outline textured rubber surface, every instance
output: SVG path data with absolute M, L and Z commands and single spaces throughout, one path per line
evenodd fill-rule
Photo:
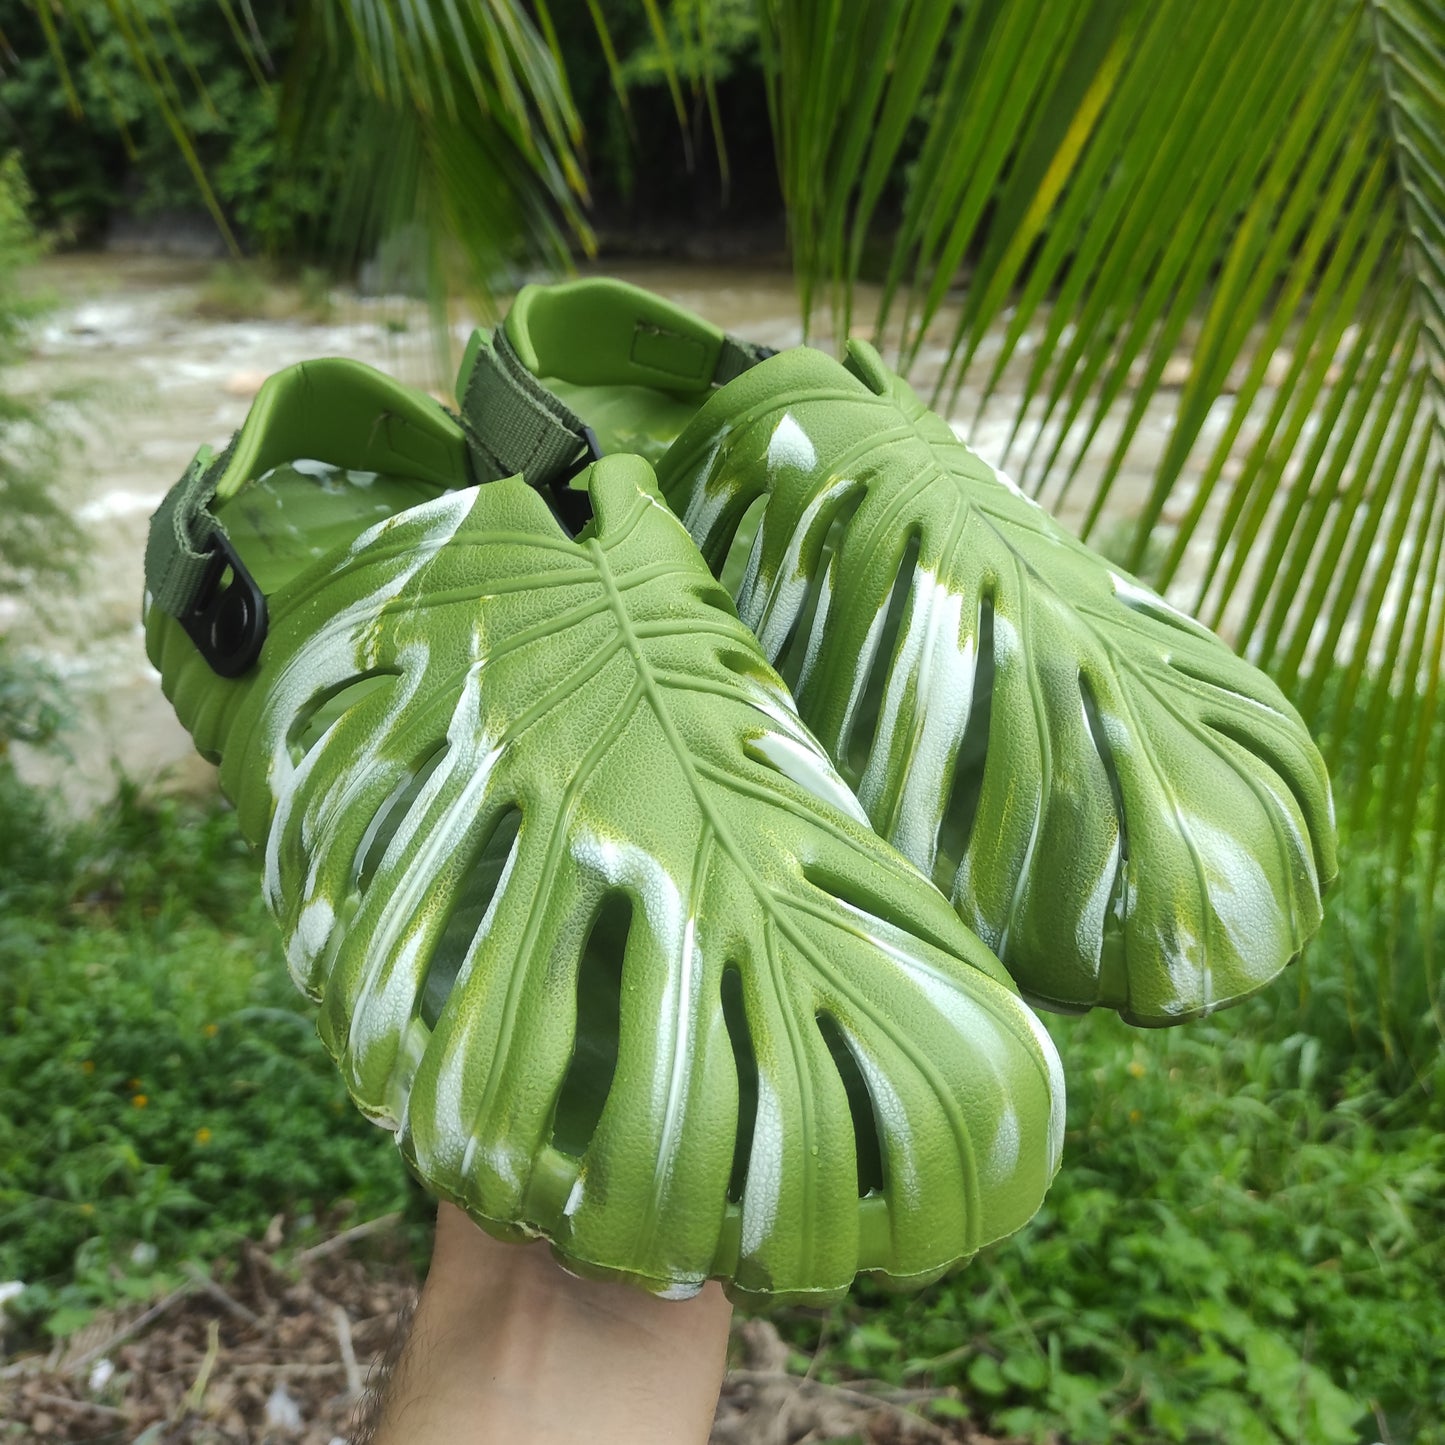
M 714 395 L 659 463 L 659 482 L 708 559 L 720 569 L 749 504 L 768 498 L 736 596 L 740 613 L 793 687 L 800 713 L 854 786 L 877 829 L 952 896 L 961 917 L 999 954 L 1027 997 L 1066 1011 L 1106 1004 L 1135 1024 L 1173 1024 L 1248 996 L 1295 958 L 1321 920 L 1320 888 L 1336 874 L 1331 796 L 1323 761 L 1298 716 L 1275 686 L 1207 630 L 1089 550 L 967 448 L 864 343 L 850 343 L 847 366 L 803 348 L 767 361 Z
M 995 950 L 1028 998 L 1070 1012 L 1105 1004 L 1136 1024 L 1174 1024 L 1247 996 L 1275 978 L 1319 926 L 1321 889 L 1336 873 L 1331 795 L 1323 763 L 1301 720 L 1275 686 L 1216 637 L 1081 544 L 964 445 L 864 343 L 850 343 L 846 365 L 807 347 L 784 351 L 703 397 L 670 386 L 603 385 L 610 373 L 587 350 L 592 330 L 607 337 L 607 355 L 623 354 L 628 334 L 649 335 L 646 295 L 623 283 L 592 280 L 524 291 L 506 327 L 518 350 L 609 447 L 620 442 L 653 458 L 662 490 L 794 692 L 800 713 L 858 794 L 876 828 L 951 896 L 962 919 Z M 565 345 L 569 317 L 586 315 L 590 324 Z M 530 336 L 530 319 L 541 313 L 548 326 Z
M 715 1275 L 739 1298 L 822 1301 L 840 1296 L 860 1269 L 905 1286 L 926 1282 L 1029 1219 L 1057 1167 L 1062 1138 L 1063 1082 L 1051 1043 L 1000 967 L 923 876 L 875 835 L 656 488 L 644 460 L 616 456 L 589 473 L 595 523 L 573 540 L 520 478 L 449 492 L 366 525 L 377 498 L 405 500 L 414 482 L 302 465 L 248 484 L 231 476 L 220 515 L 241 555 L 267 580 L 272 625 L 258 667 L 233 683 L 213 675 L 176 622 L 152 609 L 147 645 L 180 718 L 220 768 L 246 837 L 265 851 L 266 888 L 297 984 L 320 1004 L 320 1031 L 360 1108 L 390 1129 L 421 1182 L 503 1238 L 546 1237 L 568 1268 L 683 1297 Z M 455 441 L 441 417 L 433 429 L 442 452 Z

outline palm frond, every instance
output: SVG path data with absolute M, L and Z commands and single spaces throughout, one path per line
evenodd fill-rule
M 332 145 L 342 116 L 355 158 L 332 201 L 333 241 L 339 254 L 364 254 L 404 223 L 417 227 L 434 296 L 461 267 L 474 294 L 486 305 L 496 282 L 521 258 L 566 265 L 572 243 L 590 250 L 579 122 L 555 48 L 525 5 L 509 0 L 308 0 L 298 7 L 295 58 L 281 85 L 282 134 L 292 159 L 313 145 Z M 222 233 L 236 246 L 183 117 L 189 96 L 204 97 L 200 79 L 182 61 L 178 74 L 155 37 L 170 13 L 144 0 L 104 0 L 105 13 L 178 144 Z M 268 85 L 273 64 L 262 39 L 226 2 L 222 7 L 228 32 L 260 85 Z M 54 11 L 86 38 L 88 6 L 77 0 L 35 6 L 67 85 Z

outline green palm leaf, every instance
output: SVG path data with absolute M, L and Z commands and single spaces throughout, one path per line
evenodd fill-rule
M 423 270 L 439 302 L 449 282 L 462 279 L 485 306 L 520 254 L 566 268 L 573 244 L 587 251 L 594 244 L 586 215 L 580 125 L 554 43 L 525 6 L 510 0 L 309 0 L 298 8 L 292 62 L 279 86 L 282 147 L 292 159 L 345 133 L 354 157 L 330 202 L 333 253 L 353 262 L 405 227 L 416 228 Z M 103 0 L 105 20 L 119 38 L 185 157 L 221 233 L 236 246 L 184 121 L 182 97 L 200 85 L 194 74 L 176 74 L 159 39 L 168 22 L 166 7 L 147 0 Z M 66 70 L 54 10 L 90 43 L 95 7 L 74 0 L 34 5 L 73 103 L 80 106 Z M 231 37 L 262 87 L 273 85 L 263 38 L 241 24 L 232 5 L 221 6 Z
M 152 612 L 151 651 L 200 747 L 217 752 L 245 834 L 267 850 L 267 888 L 298 984 L 322 1004 L 321 1031 L 360 1107 L 389 1127 L 425 1182 L 501 1234 L 544 1233 L 570 1265 L 685 1294 L 719 1273 L 741 1294 L 820 1299 L 842 1293 L 860 1268 L 916 1284 L 1020 1226 L 1036 1208 L 1058 1162 L 1063 1098 L 1053 1047 L 994 960 L 920 874 L 876 838 L 677 521 L 663 508 L 645 461 L 617 457 L 591 472 L 595 521 L 573 542 L 555 523 L 541 495 L 518 478 L 444 496 L 386 520 L 271 592 L 271 630 L 254 680 L 220 684 L 177 625 Z M 313 479 L 258 483 L 222 514 L 241 553 L 261 557 L 281 518 L 329 507 Z
M 465 261 L 467 282 L 485 302 L 505 277 L 518 252 L 566 267 L 572 242 L 590 250 L 593 238 L 584 213 L 586 190 L 580 158 L 580 125 L 556 53 L 523 6 L 508 0 L 437 4 L 430 0 L 315 0 L 302 11 L 303 35 L 284 95 L 287 133 L 299 149 L 334 129 L 337 111 L 354 116 L 357 164 L 337 201 L 334 238 L 342 255 L 358 256 L 406 226 L 414 227 L 425 245 L 427 270 L 439 302 L 457 257 Z

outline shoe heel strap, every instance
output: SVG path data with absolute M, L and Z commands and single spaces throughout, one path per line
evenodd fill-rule
M 726 383 L 774 353 L 772 349 L 734 337 L 671 302 L 623 282 L 600 278 L 549 286 L 526 286 L 518 295 L 504 325 L 488 339 L 480 331 L 472 336 L 457 384 L 463 420 L 479 471 L 491 478 L 521 474 L 535 487 L 554 487 L 576 471 L 592 439 L 584 423 L 541 380 L 546 376 L 577 385 L 637 385 L 680 396 L 699 395 Z
M 225 527 L 211 509 L 275 466 L 304 458 L 347 469 L 397 473 L 434 483 L 439 491 L 474 485 L 462 431 L 437 403 L 359 362 L 326 358 L 283 369 L 265 382 L 242 427 L 220 455 L 203 446 L 151 519 L 145 555 L 147 603 L 180 622 L 218 674 L 236 677 L 254 662 L 265 634 L 265 598 L 227 539 Z M 233 574 L 229 585 L 220 586 L 227 570 Z

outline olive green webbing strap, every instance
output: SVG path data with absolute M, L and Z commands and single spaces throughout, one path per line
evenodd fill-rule
M 145 552 L 145 584 L 152 605 L 177 620 L 193 612 L 214 561 L 214 542 L 225 530 L 210 510 L 217 480 L 224 470 L 231 448 L 215 457 L 207 446 L 198 453 L 177 485 L 172 488 L 152 517 Z
M 486 481 L 521 474 L 532 484 L 541 487 L 568 473 L 586 444 L 586 424 L 524 366 L 503 329 L 499 327 L 477 353 L 462 398 L 462 423 L 473 452 L 474 465 Z
M 775 354 L 775 349 L 728 334 L 724 334 L 722 346 L 712 380 L 712 386 L 720 387 L 735 379 L 760 362 Z
M 623 283 L 597 280 L 549 288 L 525 288 L 508 323 L 486 339 L 478 335 L 463 367 L 462 418 L 477 470 L 485 481 L 521 473 L 532 486 L 549 487 L 567 479 L 595 454 L 596 440 L 582 419 L 539 379 L 508 332 L 519 316 L 523 343 L 539 373 L 585 384 L 635 384 L 691 395 L 725 384 L 773 354 L 773 349 L 727 335 L 662 300 Z M 526 319 L 544 309 L 544 337 L 527 330 Z

